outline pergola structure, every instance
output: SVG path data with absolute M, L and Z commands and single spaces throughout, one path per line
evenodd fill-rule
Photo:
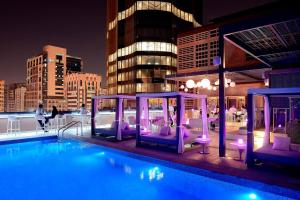
M 219 36 L 221 61 L 226 53 L 224 47 L 224 42 L 225 40 L 236 46 L 263 63 L 267 67 L 272 69 L 290 68 L 299 67 L 300 63 L 300 39 L 299 35 L 300 31 L 300 15 L 296 8 L 291 8 L 290 10 L 280 13 L 274 13 L 270 15 L 227 25 L 221 27 Z M 220 156 L 225 156 L 225 104 L 224 99 L 225 95 L 223 82 L 224 78 L 224 74 L 226 70 L 223 62 L 219 67 L 219 73 L 220 85 L 219 89 L 220 119 Z
M 270 143 L 270 130 L 271 102 L 272 98 L 279 97 L 288 97 L 297 95 L 300 96 L 300 88 L 268 88 L 264 89 L 248 89 L 248 106 L 247 111 L 248 115 L 247 132 L 247 157 L 246 162 L 249 166 L 253 165 L 256 159 L 261 160 L 265 160 L 284 164 L 300 166 L 300 152 L 287 150 L 285 151 L 279 150 L 275 150 Z M 255 151 L 254 150 L 254 123 L 253 125 L 254 117 L 254 110 L 255 106 L 254 101 L 254 96 L 264 96 L 264 113 L 265 129 L 263 146 Z
M 92 99 L 91 123 L 91 128 L 92 136 L 95 136 L 97 133 L 100 134 L 108 135 L 113 136 L 118 140 L 122 140 L 122 136 L 127 135 L 131 135 L 135 136 L 136 132 L 136 130 L 131 129 L 123 130 L 122 127 L 121 128 L 124 118 L 124 111 L 123 107 L 124 103 L 124 100 L 135 100 L 136 98 L 135 96 L 125 95 L 110 95 L 106 96 L 94 96 Z M 103 100 L 103 99 L 110 100 L 115 100 L 116 102 L 115 115 L 114 123 L 113 121 L 112 127 L 106 128 L 97 128 L 96 126 L 96 122 L 95 118 L 97 111 L 98 101 Z
M 184 135 L 185 127 L 184 129 L 185 119 L 185 99 L 190 99 L 201 100 L 201 107 L 202 129 L 202 133 L 208 137 L 207 111 L 206 95 L 193 94 L 180 92 L 167 92 L 163 93 L 144 93 L 136 95 L 137 107 L 136 115 L 137 117 L 137 145 L 141 145 L 141 142 L 145 142 L 165 145 L 174 146 L 179 154 L 184 152 Z M 149 107 L 148 100 L 151 99 L 155 99 L 155 98 L 163 100 L 163 104 L 164 126 L 168 128 L 169 126 L 168 122 L 169 116 L 169 99 L 176 99 L 176 105 L 177 109 L 175 117 L 176 123 L 176 131 L 175 135 L 165 134 L 163 135 L 156 134 L 155 136 L 151 136 L 151 132 L 149 132 L 148 124 L 149 122 Z M 144 130 L 142 130 L 142 121 L 145 120 L 144 127 L 143 127 L 149 135 L 142 134 Z M 167 137 L 169 135 L 172 137 Z
M 168 79 L 185 82 L 189 79 L 199 79 L 199 77 L 204 75 L 219 80 L 219 85 L 218 89 L 219 95 L 219 156 L 224 157 L 226 153 L 226 146 L 225 141 L 226 137 L 225 92 L 225 86 L 224 82 L 226 73 L 230 73 L 235 79 L 242 81 L 242 79 L 255 80 L 255 79 L 263 81 L 261 74 L 272 69 L 296 68 L 300 66 L 300 15 L 296 5 L 292 6 L 287 2 L 282 1 L 275 5 L 271 5 L 268 7 L 264 7 L 259 10 L 249 10 L 250 16 L 248 19 L 241 13 L 221 19 L 225 23 L 219 27 L 219 54 L 221 62 L 217 69 L 196 72 L 185 74 L 180 74 L 165 76 Z M 258 65 L 250 66 L 231 67 L 225 65 L 225 57 L 226 53 L 225 42 L 226 41 L 239 48 L 262 63 Z M 237 22 L 233 22 L 232 18 L 238 19 L 243 18 Z M 273 11 L 270 10 L 274 7 Z

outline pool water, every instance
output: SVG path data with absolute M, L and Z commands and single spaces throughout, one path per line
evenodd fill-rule
M 201 176 L 133 158 L 99 146 L 77 141 L 66 140 L 61 142 L 55 140 L 32 142 L 4 145 L 0 145 L 0 200 L 39 199 L 39 200 L 54 199 L 80 199 L 84 200 L 95 199 L 141 199 L 139 200 L 148 199 L 152 200 L 159 199 L 166 200 L 170 199 L 174 200 L 179 199 L 201 199 L 208 200 L 219 199 L 223 200 L 248 199 L 264 199 L 268 200 L 277 199 L 289 199 L 284 197 L 269 193 L 258 191 L 245 187 Z

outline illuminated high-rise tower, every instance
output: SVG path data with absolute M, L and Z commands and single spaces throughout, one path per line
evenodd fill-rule
M 196 27 L 200 26 L 202 19 L 202 0 L 176 0 L 154 1 L 124 0 L 107 0 L 107 6 L 108 10 L 107 17 L 107 72 L 108 94 L 132 94 L 144 92 L 176 91 L 175 82 L 165 80 L 163 76 L 176 73 L 176 59 L 177 49 L 176 42 L 178 33 Z

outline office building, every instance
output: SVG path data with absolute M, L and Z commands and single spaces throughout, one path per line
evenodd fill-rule
M 134 0 L 130 1 L 116 0 L 109 0 L 107 3 L 108 12 L 107 17 L 107 72 L 108 94 L 132 94 L 144 92 L 176 91 L 175 81 L 165 81 L 165 75 L 176 74 L 176 56 L 177 52 L 176 39 L 178 32 L 200 26 L 202 13 L 202 1 L 198 0 L 187 0 L 183 1 L 179 0 L 165 1 L 140 1 Z
M 52 108 L 52 106 L 56 106 L 60 110 L 65 110 L 67 105 L 64 92 L 64 78 L 67 73 L 67 71 L 71 72 L 75 68 L 77 73 L 79 66 L 76 69 L 75 65 L 79 59 L 75 63 L 75 59 L 67 55 L 67 49 L 50 45 L 45 45 L 41 53 L 35 56 L 28 59 L 27 60 L 26 95 L 25 110 L 33 110 L 37 107 L 39 103 L 43 103 L 45 110 L 50 111 Z M 67 64 L 68 59 L 72 61 L 72 64 Z M 68 70 L 67 66 L 71 66 Z
M 79 110 L 82 104 L 85 104 L 86 107 L 89 111 L 91 108 L 91 98 L 96 95 L 100 95 L 101 93 L 101 76 L 100 76 L 96 74 L 88 73 L 72 73 L 65 76 L 65 89 L 67 104 L 67 110 Z

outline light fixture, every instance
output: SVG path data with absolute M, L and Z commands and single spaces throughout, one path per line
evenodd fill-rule
M 200 81 L 198 81 L 196 85 L 197 85 L 198 88 L 202 87 L 202 82 Z
M 243 139 L 238 139 L 237 143 L 239 144 L 237 145 L 243 145 L 244 143 Z
M 249 199 L 254 199 L 252 200 L 257 199 L 257 195 L 255 193 L 251 193 L 250 195 L 249 193 Z
M 213 91 L 216 91 L 217 89 L 217 87 L 215 85 L 213 88 Z
M 231 79 L 227 79 L 227 83 L 231 83 L 232 80 Z
M 219 78 L 216 82 L 215 80 L 215 85 L 218 86 L 219 84 Z
M 213 87 L 210 85 L 206 88 L 209 90 L 212 90 Z
M 186 88 L 185 87 L 184 92 L 188 92 L 188 88 Z
M 195 84 L 194 80 L 191 80 L 191 79 L 187 81 L 186 84 L 187 88 L 192 89 L 190 88 L 194 88 Z
M 234 82 L 230 82 L 230 87 L 235 87 L 236 85 L 236 83 Z
M 206 78 L 205 78 L 201 81 L 202 83 L 202 87 L 204 88 L 208 88 L 210 85 L 210 80 Z
M 213 58 L 213 64 L 214 66 L 218 66 L 221 65 L 221 57 L 219 56 L 217 56 Z
M 180 89 L 184 89 L 185 87 L 186 86 L 182 85 L 181 84 Z
M 264 83 L 266 87 L 267 86 L 268 88 L 269 84 L 269 79 L 264 79 Z

